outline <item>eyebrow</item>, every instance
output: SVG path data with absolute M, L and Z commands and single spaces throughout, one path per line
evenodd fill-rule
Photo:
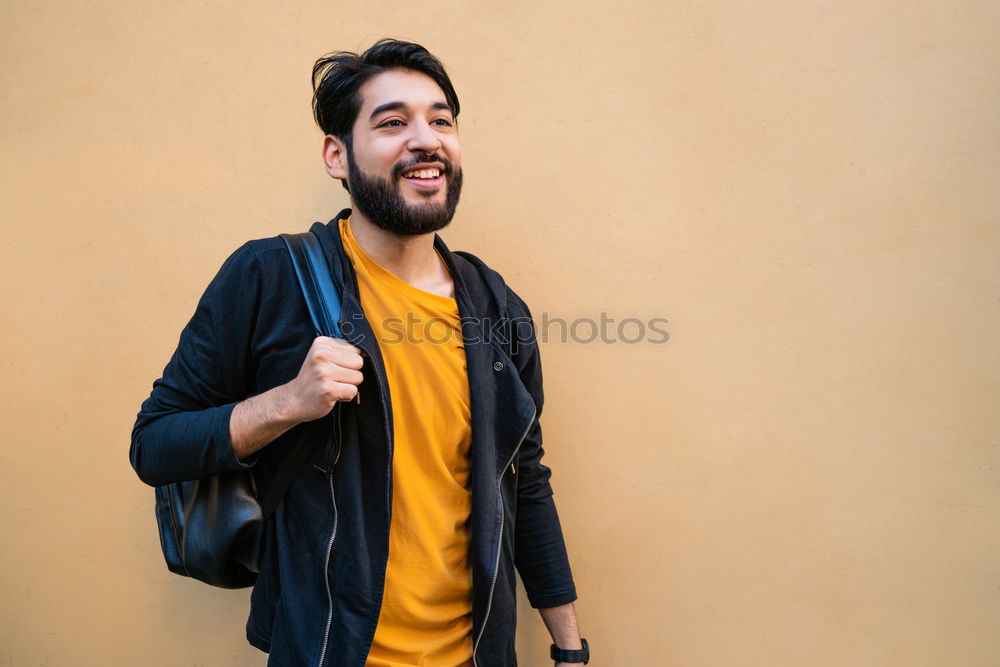
M 387 111 L 393 111 L 405 109 L 408 107 L 404 101 L 391 101 L 377 106 L 372 112 L 369 117 L 369 121 L 372 121 L 378 115 Z M 431 105 L 431 109 L 438 110 L 446 110 L 451 111 L 450 105 L 446 102 L 436 102 Z

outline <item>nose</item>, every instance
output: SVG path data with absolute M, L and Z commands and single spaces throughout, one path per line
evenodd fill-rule
M 438 151 L 442 145 L 440 139 L 429 124 L 421 122 L 411 124 L 412 131 L 413 130 L 407 145 L 408 149 L 412 151 L 430 154 Z

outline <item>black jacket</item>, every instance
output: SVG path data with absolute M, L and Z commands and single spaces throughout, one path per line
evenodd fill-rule
M 132 435 L 131 462 L 141 479 L 151 485 L 201 478 L 251 465 L 263 486 L 302 429 L 308 429 L 316 445 L 268 524 L 263 565 L 253 590 L 247 636 L 251 644 L 270 653 L 269 666 L 360 667 L 365 661 L 379 615 L 387 557 L 392 493 L 392 406 L 378 342 L 360 307 L 355 274 L 342 248 L 337 221 L 347 210 L 328 224 L 313 224 L 342 293 L 341 331 L 365 353 L 360 403 L 338 403 L 327 417 L 295 427 L 245 462 L 237 460 L 230 445 L 229 418 L 235 403 L 294 379 L 315 335 L 285 246 L 278 237 L 249 241 L 229 257 L 205 292 L 172 357 L 140 411 Z M 542 375 L 530 311 L 499 275 L 470 254 L 450 252 L 438 236 L 434 239 L 454 278 L 466 354 L 472 414 L 471 539 L 474 656 L 477 667 L 516 665 L 514 638 L 516 608 L 514 567 L 519 571 L 532 607 L 550 607 L 572 602 L 576 595 L 541 447 Z

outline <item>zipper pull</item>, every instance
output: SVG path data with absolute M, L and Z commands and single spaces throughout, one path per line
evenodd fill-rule
M 514 463 L 513 460 L 511 464 L 512 474 L 516 475 L 516 468 Z

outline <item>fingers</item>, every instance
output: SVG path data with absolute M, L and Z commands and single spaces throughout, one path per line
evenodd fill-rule
M 347 349 L 359 355 L 363 353 L 361 349 L 343 339 L 324 336 L 319 336 L 314 339 L 313 345 L 321 344 L 319 345 L 330 346 Z
M 362 350 L 344 340 L 321 336 L 314 339 L 309 351 L 308 356 L 316 361 L 331 363 L 349 369 L 360 370 L 363 366 Z
M 331 381 L 325 384 L 321 396 L 332 404 L 332 402 L 348 402 L 354 399 L 358 393 L 358 388 L 356 384 Z
M 362 350 L 344 340 L 320 336 L 313 340 L 297 376 L 287 384 L 294 408 L 301 421 L 316 419 L 328 414 L 334 403 L 353 401 L 358 394 L 358 386 L 363 382 L 363 363 Z
M 363 375 L 360 370 L 363 366 L 362 350 L 342 339 L 320 336 L 315 339 L 310 350 L 310 356 L 320 367 L 319 371 L 323 379 L 321 393 L 328 400 L 343 402 L 349 402 L 357 396 L 359 386 L 363 380 Z
M 361 371 L 348 368 L 334 364 L 332 364 L 332 370 L 326 375 L 337 382 L 353 385 L 360 385 L 363 380 L 363 375 Z

